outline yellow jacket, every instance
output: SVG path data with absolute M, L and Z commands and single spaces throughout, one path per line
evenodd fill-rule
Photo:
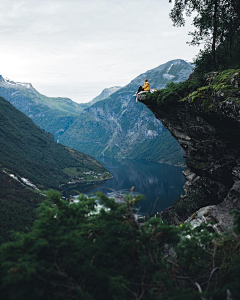
M 144 84 L 144 86 L 142 87 L 144 90 L 145 91 L 149 91 L 149 83 L 147 80 Z

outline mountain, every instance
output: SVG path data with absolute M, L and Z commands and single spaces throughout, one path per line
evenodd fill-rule
M 25 83 L 15 82 L 0 75 L 0 97 L 3 97 L 11 103 L 18 109 L 29 117 L 39 126 L 49 132 L 54 133 L 56 140 L 63 133 L 74 120 L 74 118 L 80 114 L 83 110 L 89 106 L 85 104 L 78 104 L 67 98 L 60 98 L 48 97 L 41 94 L 29 83 Z
M 126 157 L 134 159 L 143 159 L 169 163 L 179 165 L 184 165 L 183 152 L 179 146 L 168 131 L 163 127 L 162 123 L 154 118 L 153 114 L 140 103 L 136 104 L 133 95 L 140 85 L 143 85 L 144 79 L 147 77 L 150 83 L 150 87 L 158 89 L 164 88 L 170 81 L 177 82 L 186 80 L 192 71 L 192 66 L 183 60 L 178 59 L 159 66 L 140 75 L 123 88 L 117 87 L 106 89 L 98 96 L 88 103 L 82 104 L 77 104 L 67 98 L 52 98 L 44 96 L 39 93 L 28 83 L 13 82 L 0 76 L 0 96 L 2 96 L 20 110 L 28 116 L 38 125 L 45 130 L 54 134 L 55 139 L 65 145 L 95 157 L 103 155 L 115 157 Z
M 120 86 L 115 86 L 113 87 L 104 89 L 101 93 L 101 94 L 96 97 L 92 100 L 90 102 L 86 103 L 89 107 L 90 106 L 99 101 L 104 100 L 106 99 L 121 88 Z
M 0 97 L 0 104 L 1 108 L 0 115 L 0 169 L 22 184 L 35 189 L 45 189 L 50 188 L 59 189 L 63 185 L 73 181 L 82 182 L 89 180 L 102 180 L 110 177 L 110 175 L 103 166 L 90 156 L 86 155 L 55 142 L 53 135 L 35 125 L 32 120 L 19 111 L 7 101 Z
M 187 79 L 192 71 L 192 66 L 183 60 L 177 59 L 168 62 L 144 73 L 140 75 L 123 88 L 121 88 L 106 99 L 93 104 L 90 108 L 84 110 L 79 116 L 60 137 L 60 142 L 68 146 L 94 156 L 128 157 L 134 159 L 143 159 L 169 163 L 179 165 L 184 165 L 183 151 L 179 145 L 171 135 L 165 128 L 160 121 L 155 118 L 152 112 L 145 107 L 142 103 L 136 103 L 135 99 L 133 95 L 141 84 L 142 86 L 146 77 L 150 83 L 150 88 L 161 89 L 172 81 L 178 83 Z

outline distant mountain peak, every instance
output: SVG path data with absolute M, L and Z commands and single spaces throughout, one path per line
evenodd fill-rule
M 14 88 L 14 86 L 21 87 L 29 89 L 34 89 L 31 83 L 30 83 L 14 82 L 14 81 L 6 77 L 3 77 L 1 74 L 0 77 L 0 82 L 4 83 L 8 85 L 12 85 Z
M 169 82 L 173 81 L 177 83 L 184 81 L 188 79 L 189 75 L 193 70 L 193 66 L 189 63 L 181 59 L 175 59 L 170 61 L 169 61 L 155 68 L 149 70 L 144 73 L 141 74 L 131 81 L 129 85 L 135 90 L 138 85 L 143 85 L 145 77 L 146 78 L 147 78 L 150 84 L 150 87 L 153 88 L 160 89 L 165 87 Z
M 106 88 L 101 92 L 109 91 L 112 91 L 117 90 L 121 88 L 121 86 L 112 86 L 114 87 Z
M 111 96 L 112 94 L 116 92 L 123 87 L 119 86 L 112 86 L 114 87 L 106 88 L 99 94 L 101 95 L 99 95 L 89 102 L 88 105 L 90 106 L 99 101 L 104 100 Z
M 31 83 L 21 82 L 15 82 L 7 78 L 0 75 L 0 97 L 3 97 L 11 103 L 18 109 L 27 115 L 32 118 L 35 123 L 44 129 L 56 135 L 56 139 L 58 139 L 59 135 L 66 130 L 76 116 L 78 116 L 84 109 L 88 107 L 86 104 L 80 104 L 73 102 L 70 98 L 54 97 L 48 97 L 41 94 L 33 87 Z

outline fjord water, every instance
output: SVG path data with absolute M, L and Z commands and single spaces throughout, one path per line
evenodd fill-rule
M 110 196 L 113 196 L 112 190 L 123 193 L 130 192 L 131 186 L 135 187 L 134 193 L 145 195 L 145 200 L 141 201 L 139 207 L 139 214 L 154 213 L 162 211 L 171 205 L 180 195 L 184 193 L 183 186 L 186 180 L 182 173 L 183 168 L 169 165 L 152 162 L 123 159 L 118 159 L 108 158 L 104 158 L 98 158 L 97 160 L 102 163 L 105 168 L 113 175 L 113 178 L 100 185 L 98 188 L 94 188 L 87 193 L 91 193 L 100 190 Z

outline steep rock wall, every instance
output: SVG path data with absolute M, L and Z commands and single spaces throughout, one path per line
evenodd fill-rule
M 186 195 L 182 196 L 182 200 L 161 214 L 163 218 L 167 219 L 169 223 L 177 224 L 183 221 L 195 211 L 201 207 L 214 204 L 206 214 L 211 214 L 216 221 L 217 215 L 216 211 L 220 209 L 227 215 L 229 215 L 229 211 L 234 208 L 240 208 L 240 88 L 240 70 L 230 70 L 222 73 L 211 73 L 205 79 L 205 86 L 198 89 L 184 98 L 171 95 L 163 101 L 160 93 L 158 97 L 154 96 L 140 96 L 139 100 L 147 106 L 164 125 L 178 141 L 182 148 L 184 149 L 187 168 L 184 172 L 187 181 L 184 187 Z M 218 225 L 224 230 L 231 222 L 227 224 Z M 221 203 L 221 205 L 216 206 L 214 205 Z

